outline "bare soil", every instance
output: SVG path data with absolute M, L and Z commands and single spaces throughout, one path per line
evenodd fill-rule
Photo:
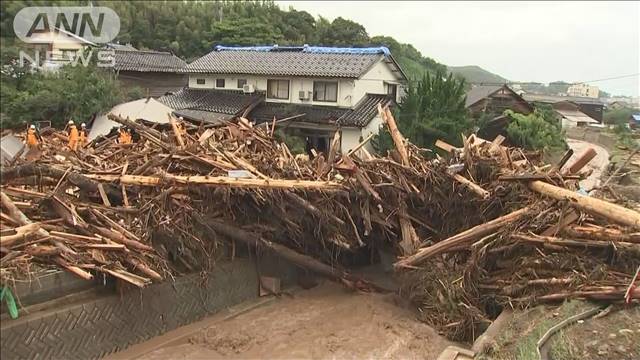
M 196 333 L 183 342 L 156 349 L 143 355 L 140 359 L 255 359 L 259 358 L 280 359 L 348 359 L 374 358 L 435 359 L 441 351 L 451 343 L 426 324 L 419 322 L 411 311 L 399 306 L 395 296 L 388 295 L 355 293 L 332 283 L 325 283 L 313 289 L 297 292 L 293 297 L 283 296 L 276 301 L 228 320 L 219 322 Z
M 640 359 L 640 307 L 619 305 L 604 317 L 592 317 L 580 322 L 571 324 L 553 335 L 546 344 L 547 351 L 543 353 L 543 359 L 558 360 L 633 360 Z M 478 357 L 479 360 L 540 360 L 536 350 L 537 342 L 548 329 L 569 317 L 590 309 L 594 308 L 597 304 L 583 301 L 575 300 L 566 302 L 559 306 L 538 306 L 530 309 L 516 310 L 510 320 L 497 336 L 492 348 L 488 352 Z

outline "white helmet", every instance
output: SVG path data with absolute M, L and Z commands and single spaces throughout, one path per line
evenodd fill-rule
M 35 129 L 35 125 L 31 124 L 30 127 L 30 129 Z
M 183 120 L 184 120 L 182 116 L 181 115 L 178 119 L 182 121 Z
M 82 128 L 86 127 L 86 124 L 85 123 L 81 123 L 81 127 L 84 127 Z
M 69 120 L 68 123 L 68 125 L 73 125 L 74 124 L 73 120 Z

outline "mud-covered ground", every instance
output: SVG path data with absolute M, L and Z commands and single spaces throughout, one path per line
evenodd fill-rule
M 362 294 L 347 290 L 336 284 L 327 282 L 313 289 L 295 292 L 292 296 L 284 295 L 277 300 L 228 320 L 217 322 L 192 334 L 179 343 L 155 349 L 151 348 L 138 359 L 158 360 L 173 359 L 255 359 L 261 358 L 276 359 L 358 359 L 367 358 L 436 359 L 439 353 L 450 343 L 429 326 L 416 320 L 415 314 L 397 304 L 394 295 Z

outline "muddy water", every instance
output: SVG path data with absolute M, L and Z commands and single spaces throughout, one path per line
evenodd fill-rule
M 273 302 L 245 313 L 232 319 L 215 323 L 194 333 L 181 342 L 150 351 L 138 358 L 151 360 L 172 359 L 332 359 L 392 358 L 413 359 L 435 359 L 442 350 L 451 343 L 439 335 L 430 327 L 417 321 L 412 312 L 397 305 L 392 295 L 369 294 L 355 293 L 333 283 L 325 283 L 313 289 L 296 292 L 292 297 L 284 296 Z

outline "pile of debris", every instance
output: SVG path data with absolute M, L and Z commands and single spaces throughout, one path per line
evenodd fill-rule
M 2 168 L 2 227 L 0 279 L 6 285 L 29 274 L 33 265 L 61 267 L 89 280 L 99 271 L 140 287 L 180 273 L 210 268 L 218 258 L 235 254 L 237 243 L 272 251 L 294 263 L 361 290 L 385 290 L 380 286 L 350 273 L 347 269 L 364 256 L 371 264 L 379 261 L 379 252 L 393 252 L 399 259 L 394 267 L 406 276 L 406 292 L 419 306 L 424 318 L 456 338 L 470 338 L 478 325 L 495 315 L 493 311 L 502 307 L 575 297 L 621 300 L 640 297 L 637 290 L 627 291 L 638 262 L 640 213 L 574 192 L 585 157 L 563 170 L 565 163 L 543 167 L 539 154 L 502 146 L 503 137 L 489 142 L 471 135 L 460 149 L 438 142 L 450 155 L 429 160 L 427 151 L 406 142 L 398 130 L 390 110 L 379 108 L 396 147 L 385 157 L 376 157 L 365 150 L 368 138 L 347 154 L 339 154 L 340 137 L 338 131 L 326 156 L 293 155 L 275 135 L 278 121 L 255 126 L 245 119 L 214 128 L 190 126 L 186 130 L 171 117 L 170 126 L 159 128 L 111 115 L 110 119 L 134 130 L 137 140 L 134 144 L 116 144 L 113 136 L 92 141 L 77 152 L 64 151 L 65 136 L 58 133 L 47 136 L 36 160 Z

